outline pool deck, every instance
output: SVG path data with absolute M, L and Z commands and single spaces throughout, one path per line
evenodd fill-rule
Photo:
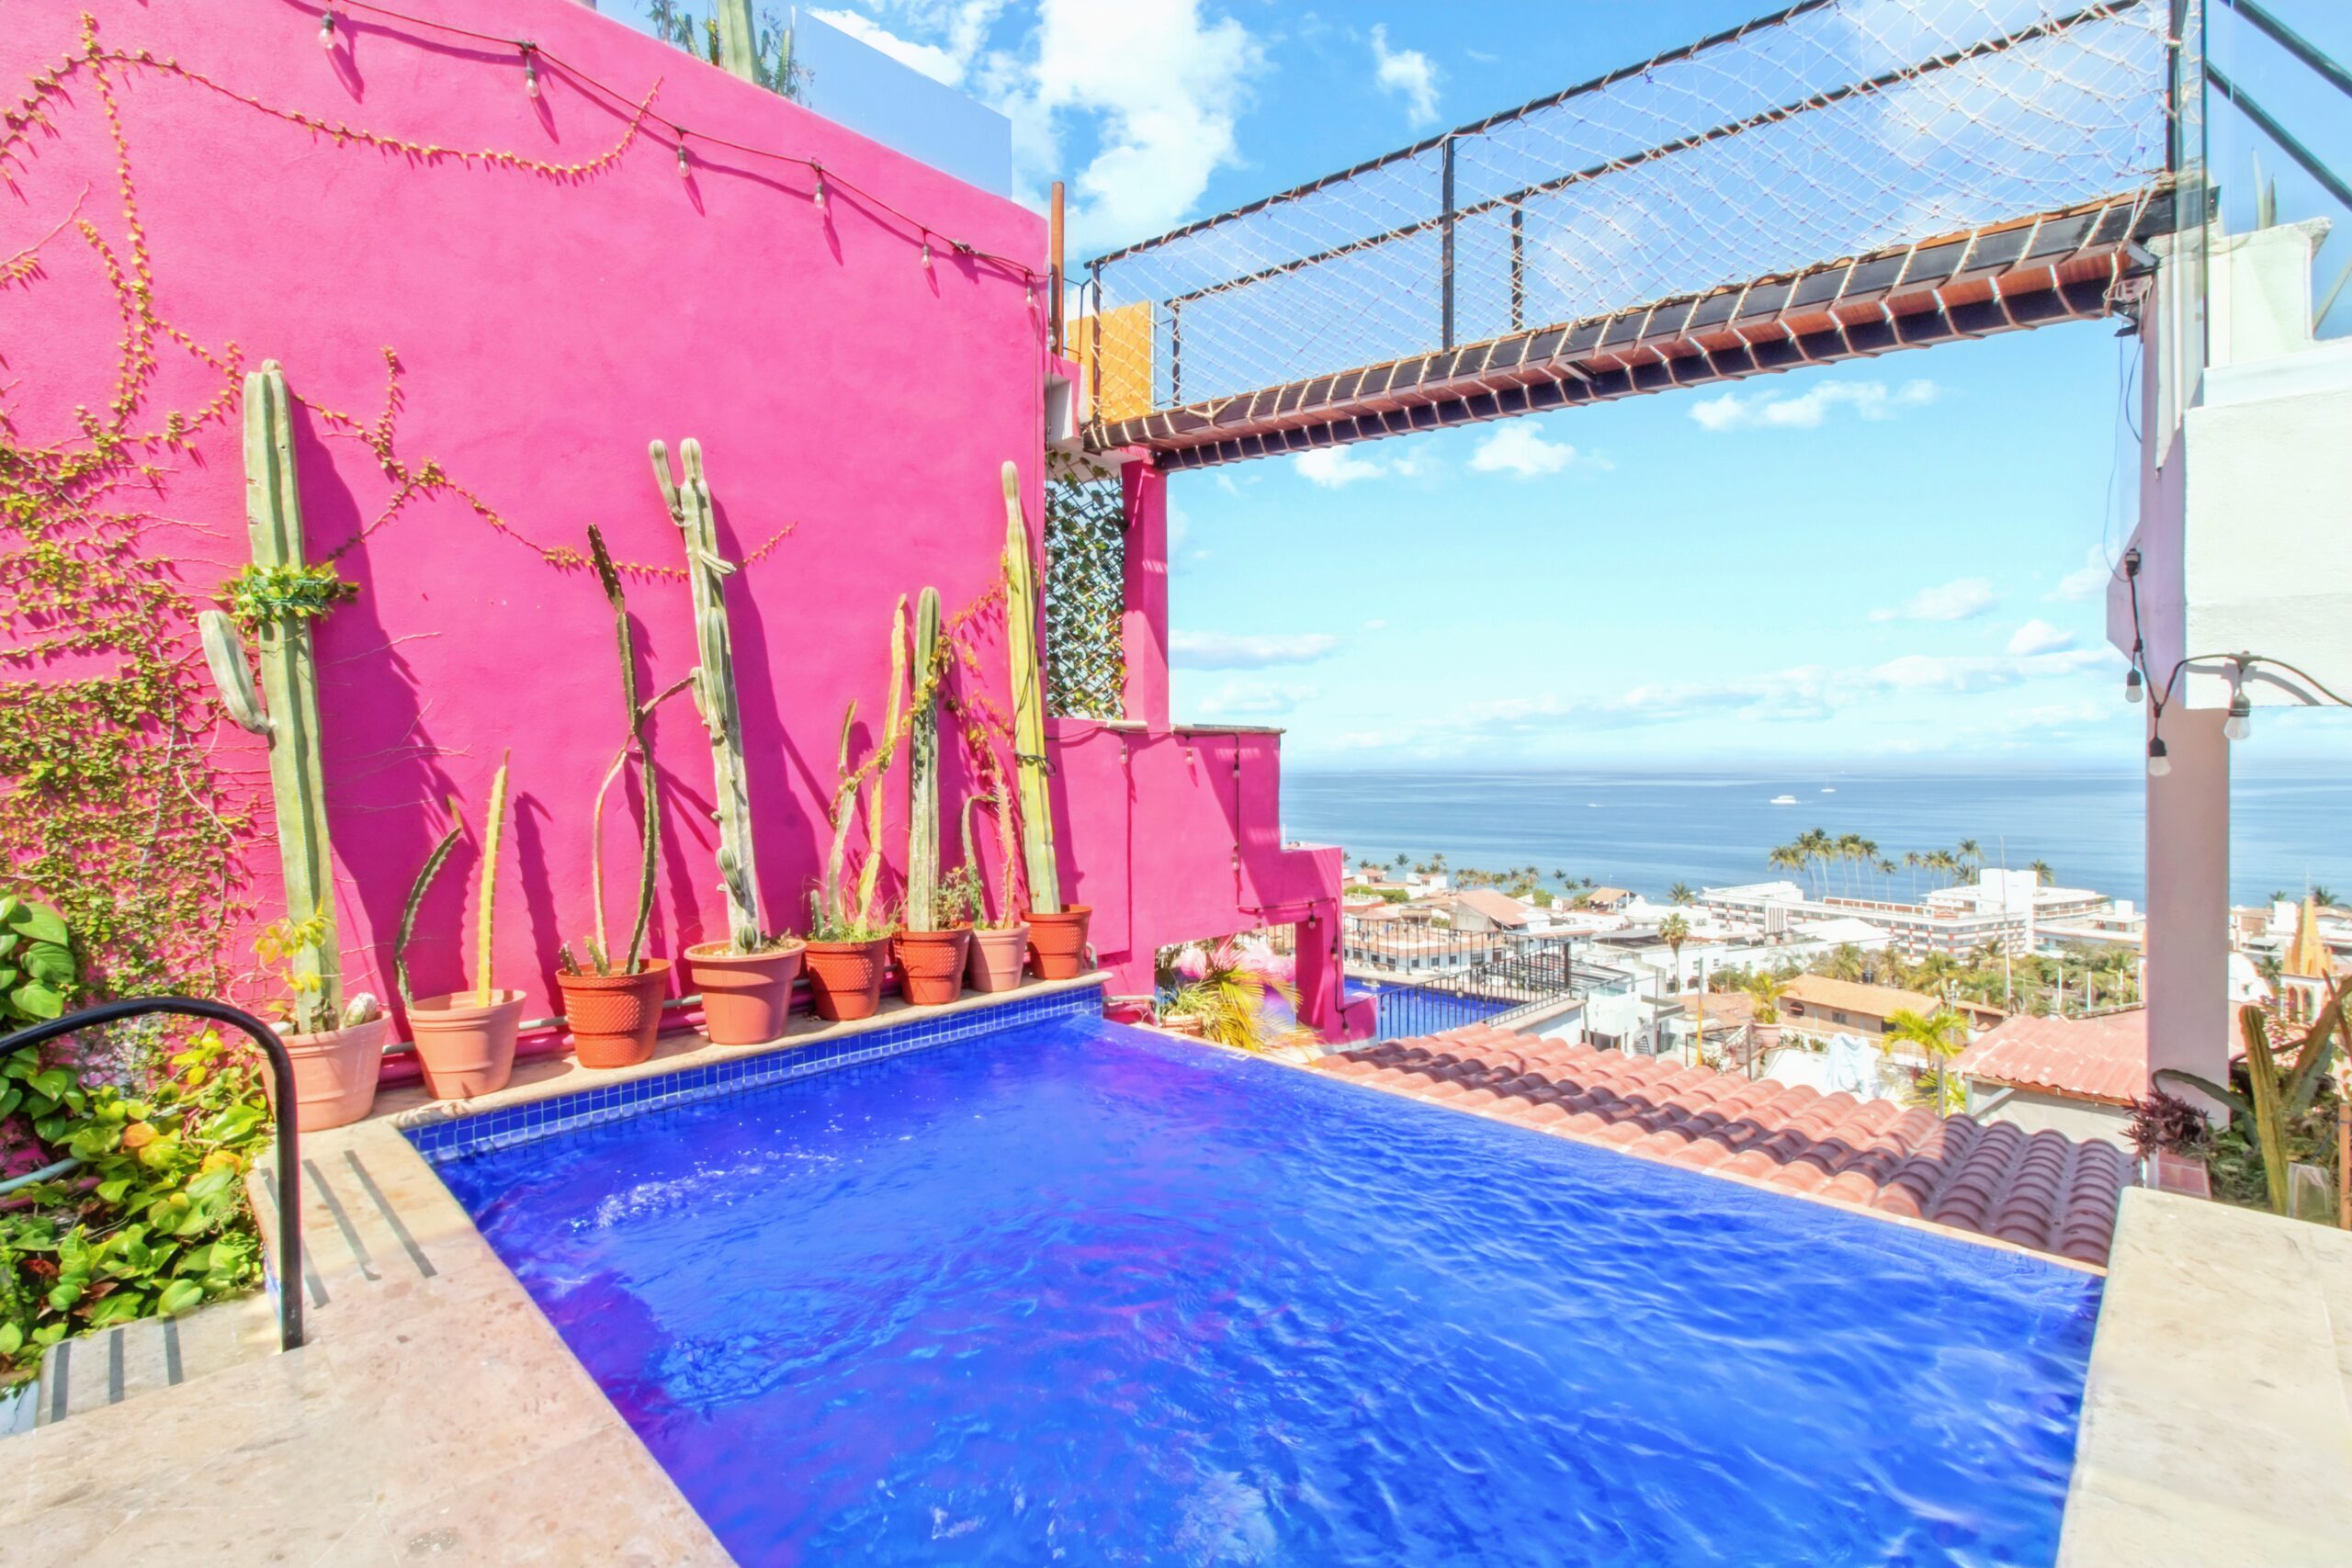
M 832 1044 L 918 1021 L 961 1016 L 1102 983 L 1099 975 L 920 1010 L 891 1003 L 873 1021 L 822 1026 L 796 1016 L 794 1033 L 773 1045 L 722 1049 L 692 1033 L 664 1037 L 654 1059 L 638 1068 L 590 1073 L 567 1058 L 522 1063 L 508 1089 L 466 1102 L 433 1102 L 416 1089 L 388 1089 L 364 1122 L 302 1138 L 308 1342 L 289 1354 L 251 1344 L 216 1371 L 192 1365 L 184 1380 L 9 1438 L 0 1475 L 0 1556 L 13 1568 L 54 1568 L 87 1562 L 362 1565 L 409 1563 L 720 1565 L 731 1560 L 405 1135 L 402 1127 L 508 1108 L 710 1065 Z M 207 1314 L 250 1313 L 251 1303 L 205 1309 Z
M 2352 1562 L 2352 1234 L 2177 1195 L 2136 1189 L 2125 1192 L 2093 1350 L 2059 1561 L 2061 1568 L 2340 1568 Z

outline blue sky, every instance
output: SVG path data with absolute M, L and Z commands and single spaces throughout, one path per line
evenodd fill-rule
M 1770 760 L 2025 764 L 2136 760 L 2142 713 L 2120 701 L 2122 660 L 2104 645 L 2102 582 L 2131 523 L 2135 442 L 2123 406 L 2132 345 L 2094 322 L 1491 425 L 1175 477 L 1172 586 L 1178 717 L 1284 725 L 1287 755 L 1302 765 L 1742 763 Z M 1480 0 L 1312 6 L 1249 0 L 842 0 L 809 10 L 1011 116 L 1019 186 L 1032 199 L 1053 176 L 1069 182 L 1074 257 L 1155 233 L 1747 19 L 1760 0 L 1657 0 L 1637 6 Z M 2352 723 L 2265 711 L 2256 742 L 2279 757 L 2352 754 Z M 2291 168 L 2279 176 L 2287 216 L 2322 210 Z M 2247 141 L 2217 123 L 2216 168 L 2244 168 Z M 2322 8 L 2279 1 L 2316 35 L 2352 30 Z M 2225 55 L 2243 78 L 2264 62 L 2243 50 Z

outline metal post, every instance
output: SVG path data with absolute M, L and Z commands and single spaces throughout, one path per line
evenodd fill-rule
M 1524 330 L 1524 209 L 1515 204 L 1510 209 L 1510 327 L 1513 332 Z
M 1063 181 L 1056 180 L 1051 185 L 1049 217 L 1049 280 L 1051 290 L 1049 315 L 1052 347 L 1057 355 L 1065 355 L 1065 189 Z
M 1452 348 L 1455 339 L 1455 141 L 1450 135 L 1442 142 L 1442 347 Z

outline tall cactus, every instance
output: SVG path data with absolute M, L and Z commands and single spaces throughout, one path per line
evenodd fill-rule
M 937 589 L 926 586 L 919 593 L 914 625 L 913 664 L 915 689 L 909 739 L 910 814 L 909 818 L 905 924 L 910 931 L 937 930 L 936 891 L 939 873 L 939 739 L 936 696 L 941 654 L 941 602 Z
M 1019 496 L 1017 466 L 1008 460 L 1001 469 L 1007 519 L 1004 569 L 1008 592 L 1008 637 L 1015 719 L 1015 764 L 1030 909 L 1042 913 L 1057 913 L 1062 909 L 1051 819 L 1050 787 L 1046 771 L 1045 723 L 1038 638 L 1038 604 L 1035 564 Z
M 639 702 L 636 673 L 636 655 L 622 583 L 598 527 L 592 524 L 587 529 L 593 565 L 614 615 L 629 746 L 639 759 L 643 813 L 640 833 L 641 859 L 637 908 L 626 954 L 615 963 L 606 931 L 603 892 L 601 806 L 592 819 L 591 893 L 595 905 L 595 944 L 597 973 L 639 974 L 655 896 L 659 852 L 658 774 L 645 729 L 647 707 Z
M 695 607 L 699 663 L 690 691 L 707 730 L 712 752 L 721 888 L 727 902 L 730 945 L 740 954 L 758 952 L 766 936 L 759 897 L 738 697 L 724 581 L 739 569 L 718 552 L 713 507 L 698 440 L 688 436 L 680 445 L 683 478 L 673 480 L 664 442 L 654 439 L 650 449 L 656 479 L 672 519 L 683 533 Z
M 873 770 L 866 798 L 866 851 L 858 876 L 856 918 L 860 923 L 870 923 L 875 917 L 882 853 L 886 782 L 899 739 L 908 678 L 908 604 L 902 594 L 895 607 L 890 634 L 890 673 L 883 734 L 868 764 Z
M 262 687 L 271 731 L 269 755 L 273 806 L 281 861 L 286 917 L 292 925 L 319 931 L 316 942 L 289 956 L 296 1030 L 308 1033 L 335 1026 L 343 1012 L 340 952 L 334 915 L 332 858 L 324 801 L 315 660 L 309 624 L 296 614 L 266 615 L 254 627 Z M 263 568 L 300 569 L 304 561 L 302 521 L 291 433 L 288 393 L 279 363 L 270 359 L 245 378 L 243 391 L 243 456 L 250 539 L 254 561 Z
M 493 909 L 499 861 L 503 843 L 511 754 L 504 754 L 492 782 L 479 877 L 475 1003 L 480 1006 L 492 1006 L 495 994 L 492 969 Z

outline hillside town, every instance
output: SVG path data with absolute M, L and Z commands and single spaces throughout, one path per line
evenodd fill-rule
M 1426 1020 L 1412 1005 L 1433 995 L 1464 1018 L 1503 1017 L 1552 1037 L 1721 1067 L 1824 1090 L 1967 1111 L 1980 1118 L 2127 1144 L 2135 1106 L 2151 1096 L 2145 1022 L 2144 912 L 2095 889 L 2055 885 L 2046 865 L 2013 871 L 1984 866 L 1964 840 L 1961 852 L 1906 857 L 1938 885 L 1910 898 L 1885 890 L 1894 863 L 1875 861 L 1842 892 L 1834 874 L 1697 888 L 1678 882 L 1662 897 L 1527 865 L 1500 872 L 1448 866 L 1443 854 L 1351 865 L 1343 901 L 1346 967 L 1352 982 L 1380 990 L 1382 1010 L 1409 1030 Z M 2352 912 L 2321 888 L 2231 909 L 2230 1001 L 2308 1018 L 2352 961 Z M 1806 875 L 1802 839 L 1798 852 L 1772 851 L 1772 864 Z

